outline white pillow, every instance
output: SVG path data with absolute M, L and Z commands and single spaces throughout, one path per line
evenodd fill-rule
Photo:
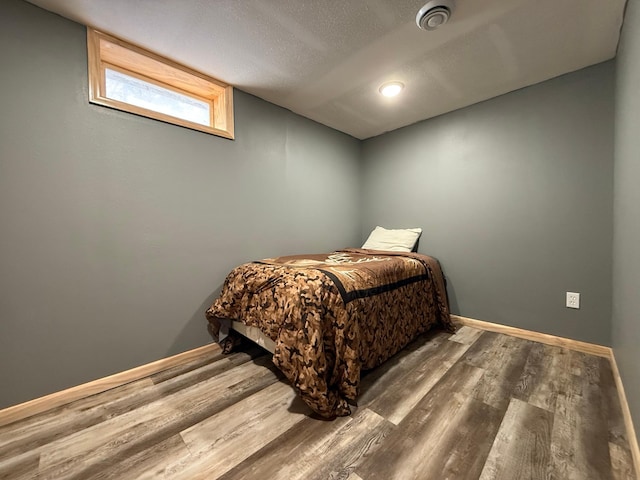
M 411 252 L 422 232 L 422 228 L 400 229 L 387 229 L 377 226 L 371 233 L 362 248 L 366 249 L 390 251 L 403 252 Z

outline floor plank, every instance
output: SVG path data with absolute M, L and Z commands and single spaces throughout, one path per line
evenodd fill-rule
M 475 398 L 503 411 L 508 407 L 511 396 L 518 386 L 529 354 L 534 345 L 533 342 L 490 332 L 484 332 L 462 357 L 461 361 L 483 369 L 485 373 L 476 388 L 473 394 Z
M 513 398 L 510 402 L 484 467 L 479 480 L 545 479 L 550 477 L 549 465 L 551 436 L 553 421 L 553 413 Z
M 353 421 L 348 424 L 335 436 L 323 444 L 322 448 L 318 451 L 320 462 L 316 459 L 315 465 L 308 469 L 307 475 L 297 476 L 299 480 L 307 479 L 312 480 L 317 480 L 346 478 L 352 474 L 365 459 L 375 455 L 389 433 L 393 429 L 393 425 L 374 412 L 368 409 L 363 409 L 356 414 Z
M 473 327 L 467 326 L 463 326 L 458 329 L 456 333 L 449 338 L 450 341 L 452 341 L 468 345 L 472 344 L 483 334 L 482 330 Z
M 603 393 L 602 408 L 606 410 L 602 413 L 607 420 L 609 435 L 609 441 L 618 445 L 619 447 L 628 449 L 629 444 L 621 405 L 613 374 L 611 363 L 606 359 L 601 359 L 599 363 L 600 368 L 599 381 L 600 387 Z
M 434 446 L 438 455 L 428 455 L 428 460 L 422 467 L 425 478 L 451 478 L 469 480 L 474 480 L 478 479 L 490 450 L 494 438 L 499 428 L 502 418 L 502 412 L 471 397 L 464 404 L 458 415 L 453 419 L 450 427 Z
M 154 384 L 159 384 L 168 380 L 174 379 L 197 370 L 200 372 L 206 371 L 202 368 L 225 359 L 233 365 L 238 365 L 268 354 L 265 351 L 256 345 L 251 345 L 241 352 L 237 352 L 231 355 L 224 354 L 222 351 L 216 351 L 202 356 L 182 365 L 177 365 L 173 367 L 157 373 L 149 377 Z
M 174 465 L 190 454 L 188 449 L 181 436 L 177 434 L 172 436 L 165 440 L 158 443 L 153 443 L 150 447 L 116 462 L 108 464 L 102 464 L 99 470 L 83 471 L 82 476 L 96 480 L 121 479 L 153 480 L 166 478 L 167 471 Z
M 39 457 L 39 452 L 31 452 L 27 451 L 10 457 L 0 457 L 0 480 L 10 479 L 13 480 L 30 480 L 38 477 Z
M 558 347 L 541 344 L 535 344 L 531 349 L 523 372 L 513 393 L 513 397 L 527 402 L 532 405 L 554 412 L 558 395 L 570 380 L 570 356 L 568 350 Z
M 604 416 L 607 408 L 602 409 L 607 399 L 601 388 L 601 358 L 575 353 L 573 356 L 582 358 L 580 376 L 573 376 L 573 381 L 564 394 L 559 394 L 552 434 L 552 468 L 557 478 L 589 480 L 604 480 L 613 478 L 613 471 L 610 458 L 608 419 Z

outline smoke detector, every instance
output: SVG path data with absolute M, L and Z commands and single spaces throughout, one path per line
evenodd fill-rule
M 455 0 L 431 0 L 424 5 L 417 13 L 416 20 L 418 27 L 425 30 L 434 30 L 446 23 L 447 23 L 455 7 Z

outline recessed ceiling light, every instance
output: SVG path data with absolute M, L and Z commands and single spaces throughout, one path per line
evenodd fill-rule
M 405 86 L 400 82 L 390 82 L 382 85 L 379 90 L 381 94 L 388 97 L 392 97 L 398 95 Z

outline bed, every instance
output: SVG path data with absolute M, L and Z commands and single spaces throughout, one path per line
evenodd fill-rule
M 365 249 L 345 249 L 325 254 L 297 255 L 266 259 L 241 265 L 232 270 L 226 278 L 220 296 L 206 312 L 211 333 L 218 336 L 225 351 L 231 351 L 238 331 L 273 353 L 273 363 L 281 370 L 310 408 L 325 418 L 350 415 L 350 404 L 356 404 L 361 371 L 376 367 L 400 350 L 419 335 L 436 325 L 452 331 L 444 277 L 439 262 L 432 257 L 414 252 L 395 252 Z

